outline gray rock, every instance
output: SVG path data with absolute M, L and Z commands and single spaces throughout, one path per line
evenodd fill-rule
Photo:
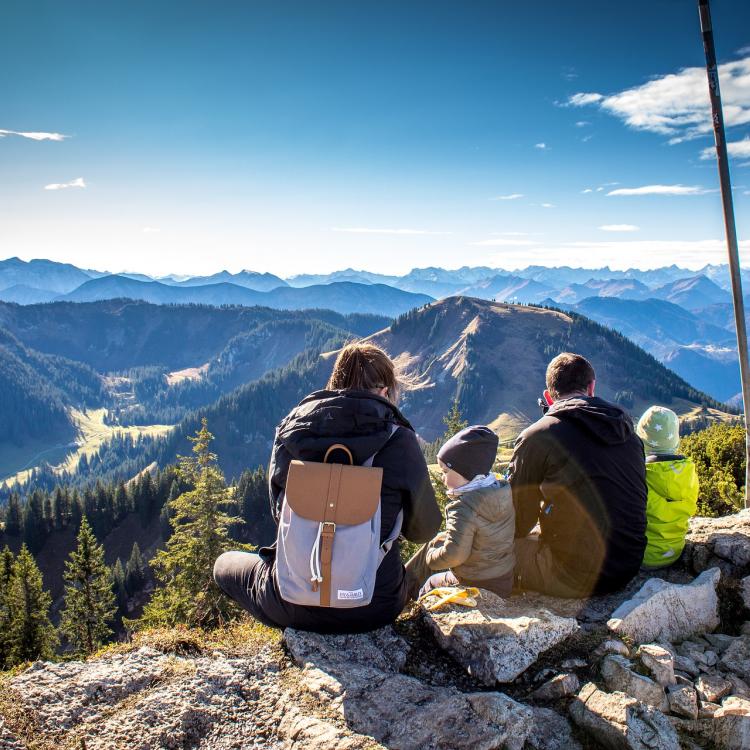
M 750 698 L 750 687 L 743 679 L 732 673 L 728 673 L 725 678 L 731 683 L 732 687 L 731 694 L 739 697 Z
M 351 730 L 362 735 L 368 735 L 384 745 L 405 750 L 444 750 L 506 747 L 521 750 L 533 724 L 531 709 L 500 693 L 462 693 L 453 688 L 428 685 L 413 677 L 398 673 L 390 654 L 383 654 L 373 667 L 365 654 L 374 654 L 385 642 L 398 654 L 403 654 L 406 646 L 391 627 L 376 632 L 354 636 L 333 636 L 285 631 L 284 637 L 295 661 L 303 668 L 299 681 L 302 689 L 340 716 Z
M 728 671 L 737 675 L 744 680 L 750 680 L 750 635 L 742 635 L 733 642 L 727 649 L 722 656 L 720 662 L 721 666 Z
M 600 690 L 592 683 L 587 683 L 573 700 L 570 707 L 571 716 L 576 724 L 604 747 L 613 750 L 679 750 L 680 746 L 677 735 L 671 724 L 661 712 L 621 692 L 607 693 Z
M 580 688 L 580 682 L 577 676 L 572 673 L 565 673 L 556 676 L 542 685 L 533 692 L 530 697 L 535 700 L 540 701 L 552 701 L 569 696 L 577 692 Z
M 677 648 L 679 654 L 696 662 L 703 663 L 704 657 L 705 647 L 695 641 L 687 640 L 680 644 Z
M 704 653 L 704 657 L 703 661 L 707 667 L 711 667 L 715 666 L 718 662 L 718 655 L 713 650 L 707 649 Z
M 746 621 L 741 625 L 740 630 L 740 634 L 743 635 L 750 635 L 750 621 Z
M 608 639 L 600 644 L 594 651 L 593 655 L 598 658 L 602 657 L 608 654 L 617 654 L 627 658 L 630 654 L 629 650 L 625 643 L 618 639 Z
M 655 644 L 646 644 L 640 646 L 637 653 L 642 663 L 650 672 L 654 680 L 663 687 L 675 684 L 674 661 L 672 654 L 662 646 Z
M 716 653 L 720 655 L 735 641 L 735 637 L 717 633 L 706 633 L 703 637 L 710 643 Z
M 667 697 L 670 711 L 676 715 L 695 720 L 699 717 L 698 697 L 695 689 L 691 686 L 677 685 L 673 685 L 668 688 L 667 693 Z
M 439 644 L 475 678 L 486 685 L 512 681 L 534 663 L 541 653 L 558 644 L 578 630 L 576 619 L 560 617 L 547 610 L 530 610 L 523 599 L 503 599 L 488 591 L 482 590 L 478 606 L 470 609 L 453 604 L 434 612 L 425 612 L 426 622 Z
M 725 700 L 720 708 L 713 715 L 713 740 L 716 746 L 724 750 L 747 750 L 750 746 L 750 701 L 736 697 L 730 697 Z
M 532 709 L 533 714 L 532 725 L 525 748 L 532 750 L 581 750 L 581 744 L 574 738 L 568 719 L 548 708 L 536 707 Z
M 693 677 L 697 677 L 700 672 L 699 667 L 693 659 L 682 655 L 676 655 L 674 658 L 674 668 Z
M 687 536 L 685 557 L 692 560 L 693 567 L 697 571 L 705 569 L 702 565 L 717 561 L 723 561 L 740 570 L 750 564 L 750 510 L 743 510 L 732 515 L 720 518 L 695 517 L 691 520 Z
M 561 662 L 560 666 L 562 670 L 569 671 L 576 669 L 588 668 L 589 664 L 586 660 L 578 658 L 571 658 L 565 660 Z
M 649 678 L 632 671 L 631 666 L 627 659 L 618 655 L 607 655 L 601 663 L 601 672 L 606 685 L 609 690 L 622 692 L 634 698 L 638 701 L 662 710 L 668 710 L 668 701 L 664 690 L 660 685 Z
M 699 718 L 713 718 L 715 714 L 721 707 L 719 704 L 708 702 L 702 702 L 699 709 Z
M 647 581 L 635 596 L 616 610 L 607 624 L 613 632 L 626 635 L 641 643 L 657 640 L 676 641 L 696 633 L 713 630 L 719 623 L 716 587 L 721 574 L 717 567 L 703 573 L 690 584 L 684 585 L 668 583 L 660 579 L 653 578 Z
M 322 661 L 344 661 L 367 666 L 387 672 L 399 672 L 406 662 L 410 648 L 407 642 L 398 634 L 392 626 L 387 626 L 365 634 L 322 635 L 288 628 L 284 631 L 284 640 L 296 663 L 301 666 Z
M 748 609 L 750 609 L 750 576 L 746 576 L 740 581 L 739 592 L 743 602 L 744 606 Z
M 732 689 L 732 683 L 725 679 L 716 675 L 703 675 L 696 681 L 695 686 L 699 696 L 702 702 L 718 703 L 724 697 L 730 694 Z

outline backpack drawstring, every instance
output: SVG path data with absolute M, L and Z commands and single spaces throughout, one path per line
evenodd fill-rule
M 317 592 L 319 584 L 323 581 L 320 566 L 320 542 L 324 524 L 321 522 L 311 551 L 310 560 L 310 566 L 312 590 Z

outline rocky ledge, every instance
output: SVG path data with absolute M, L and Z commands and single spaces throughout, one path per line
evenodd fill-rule
M 563 750 L 590 747 L 674 750 L 681 748 L 750 748 L 750 512 L 719 519 L 695 519 L 686 552 L 678 566 L 657 575 L 641 575 L 618 595 L 578 601 L 528 595 L 504 600 L 484 591 L 475 610 L 451 605 L 431 614 L 415 607 L 393 626 L 366 635 L 322 636 L 290 630 L 280 635 L 246 623 L 223 635 L 179 631 L 145 634 L 132 643 L 119 645 L 85 662 L 39 663 L 0 680 L 0 748 L 152 749 L 159 748 L 308 748 L 330 750 L 364 748 Z

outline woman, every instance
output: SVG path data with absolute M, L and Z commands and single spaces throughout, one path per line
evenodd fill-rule
M 383 468 L 381 498 L 381 543 L 389 537 L 399 513 L 403 511 L 402 535 L 412 542 L 425 542 L 432 538 L 441 524 L 441 516 L 430 481 L 426 464 L 412 427 L 395 405 L 399 394 L 399 385 L 393 363 L 382 350 L 371 344 L 354 343 L 347 346 L 340 352 L 325 390 L 313 392 L 290 412 L 277 429 L 269 471 L 269 484 L 272 514 L 277 524 L 289 466 L 292 459 L 322 461 L 326 450 L 335 443 L 343 443 L 352 451 L 355 464 L 360 465 L 375 453 L 373 466 Z M 371 630 L 393 622 L 408 601 L 404 567 L 400 560 L 399 545 L 395 542 L 378 568 L 373 598 L 366 606 L 343 609 L 297 605 L 284 601 L 280 595 L 276 572 L 275 547 L 263 548 L 256 554 L 232 551 L 222 554 L 214 565 L 214 579 L 219 587 L 260 621 L 270 626 L 289 627 L 324 633 L 350 633 Z

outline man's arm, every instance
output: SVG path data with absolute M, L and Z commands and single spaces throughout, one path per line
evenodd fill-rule
M 544 498 L 540 489 L 540 485 L 544 478 L 545 450 L 539 435 L 529 434 L 527 429 L 520 435 L 515 444 L 514 451 L 509 467 L 509 478 L 515 510 L 515 538 L 527 536 L 538 522 L 541 504 Z
M 287 474 L 291 460 L 291 456 L 279 439 L 278 440 L 278 431 L 275 439 L 268 471 L 269 491 L 270 508 L 272 517 L 277 525 L 281 508 L 280 507 L 280 497 L 285 487 Z

